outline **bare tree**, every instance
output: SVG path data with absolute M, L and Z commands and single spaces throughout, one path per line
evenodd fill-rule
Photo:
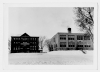
M 42 50 L 45 45 L 44 42 L 46 38 L 45 36 L 41 36 L 40 38 L 39 36 L 39 46 Z
M 50 39 L 46 39 L 48 40 L 45 40 L 45 43 L 49 49 L 51 47 L 51 43 Z
M 93 33 L 94 19 L 93 20 L 94 12 L 94 7 L 77 7 L 75 8 L 75 12 L 77 19 L 76 18 L 76 23 L 80 28 L 81 30 L 86 32 L 86 34 L 88 34 L 91 38 L 93 42 Z
M 52 51 L 53 49 L 53 45 L 50 39 L 46 39 L 48 40 L 45 40 L 45 43 L 48 48 L 49 51 Z

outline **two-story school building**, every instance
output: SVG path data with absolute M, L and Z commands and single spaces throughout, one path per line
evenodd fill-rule
M 87 35 L 83 33 L 71 33 L 71 28 L 68 28 L 68 33 L 59 32 L 51 38 L 51 48 L 48 50 L 52 51 L 63 50 L 78 50 L 82 49 L 87 50 L 93 50 L 93 43 L 89 35 Z
M 22 34 L 24 35 L 18 36 L 11 36 L 11 53 L 14 53 L 27 52 L 25 53 L 30 52 L 39 52 L 42 50 L 39 50 L 39 37 L 36 37 L 30 36 L 26 33 Z

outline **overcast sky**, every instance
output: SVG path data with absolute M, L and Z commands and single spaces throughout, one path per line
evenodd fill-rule
M 53 37 L 57 32 L 67 32 L 67 28 L 70 27 L 72 28 L 72 33 L 76 33 L 80 32 L 76 25 L 75 26 L 74 17 L 73 8 L 69 7 L 10 7 L 9 10 L 9 38 L 10 36 L 21 35 L 26 32 L 27 33 L 31 36 L 47 36 L 45 37 L 49 38 Z

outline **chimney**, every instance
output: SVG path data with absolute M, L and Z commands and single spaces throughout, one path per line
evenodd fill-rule
M 68 33 L 71 33 L 71 28 L 68 28 Z

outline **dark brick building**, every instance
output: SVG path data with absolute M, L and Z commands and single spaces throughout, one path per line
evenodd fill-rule
M 22 34 L 24 35 L 18 36 L 12 36 L 11 39 L 11 53 L 14 53 L 27 52 L 25 53 L 30 52 L 40 52 L 39 47 L 39 37 L 34 37 L 30 36 L 26 33 Z

